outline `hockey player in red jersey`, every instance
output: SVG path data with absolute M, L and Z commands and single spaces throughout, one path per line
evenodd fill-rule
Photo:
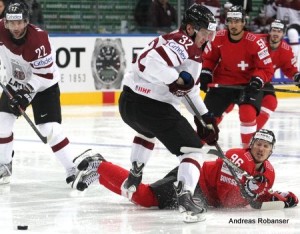
M 269 34 L 261 35 L 265 42 L 268 48 L 272 60 L 274 71 L 280 68 L 284 75 L 290 79 L 296 82 L 300 82 L 300 74 L 297 67 L 296 59 L 292 50 L 291 46 L 287 44 L 283 38 L 286 32 L 286 27 L 285 23 L 281 20 L 276 20 L 271 23 Z M 261 108 L 256 120 L 257 124 L 257 130 L 261 129 L 269 119 L 271 114 L 276 110 L 277 106 L 277 100 L 275 92 L 265 92 L 264 90 Z M 264 87 L 271 90 L 275 90 L 272 84 L 267 82 Z M 226 111 L 226 113 L 230 112 L 231 108 L 230 106 Z
M 46 136 L 49 144 L 54 154 L 64 167 L 67 175 L 66 182 L 69 183 L 73 181 L 75 177 L 75 169 L 68 139 L 63 133 L 61 125 L 61 119 L 60 92 L 58 84 L 60 77 L 58 69 L 55 62 L 55 54 L 49 41 L 48 33 L 29 23 L 29 9 L 25 2 L 16 0 L 10 2 L 6 9 L 4 19 L 0 20 L 0 53 L 1 61 L 4 65 L 6 69 L 7 79 L 7 88 L 14 98 L 10 99 L 3 91 L 0 101 L 0 183 L 9 183 L 12 170 L 13 142 L 14 141 L 13 128 L 15 121 L 21 114 L 18 107 L 19 105 L 24 111 L 31 103 L 34 115 L 34 119 L 42 135 Z
M 268 159 L 271 155 L 275 142 L 275 137 L 272 131 L 263 129 L 256 132 L 251 141 L 250 148 L 246 149 L 239 148 L 231 149 L 226 152 L 226 157 L 255 178 L 250 180 L 239 174 L 238 176 L 250 197 L 254 200 L 263 202 L 283 200 L 286 209 L 298 205 L 298 198 L 293 192 L 271 192 L 275 177 L 275 171 Z M 221 158 L 214 161 L 205 161 L 202 166 L 200 176 L 197 187 L 194 194 L 194 200 L 205 200 L 208 206 L 230 208 L 243 207 L 249 205 L 249 202 L 243 197 L 237 184 L 230 172 L 225 162 Z M 75 181 L 78 190 L 83 191 L 93 182 L 99 180 L 99 183 L 108 189 L 117 194 L 127 197 L 128 193 L 123 193 L 121 188 L 129 173 L 128 171 L 112 163 L 107 161 L 99 154 L 86 154 L 74 159 L 80 171 Z M 178 207 L 173 183 L 177 180 L 178 167 L 167 174 L 163 179 L 151 184 L 141 184 L 131 198 L 133 203 L 146 207 L 158 206 L 160 209 L 167 208 L 173 208 Z
M 269 35 L 265 35 L 266 44 L 268 47 L 269 52 L 272 59 L 274 70 L 279 69 L 283 72 L 283 74 L 293 81 L 298 82 L 300 81 L 300 74 L 297 65 L 297 61 L 292 50 L 291 46 L 287 44 L 283 38 L 285 34 L 286 30 L 286 26 L 283 21 L 279 20 L 275 20 L 271 25 Z M 277 101 L 275 92 L 264 92 L 264 95 L 260 112 L 257 118 L 257 129 L 261 129 L 275 110 L 277 106 Z M 269 89 L 274 89 L 273 84 L 268 83 L 264 86 Z
M 260 110 L 262 96 L 262 92 L 258 90 L 263 87 L 266 82 L 270 81 L 273 73 L 272 61 L 267 48 L 263 40 L 244 29 L 246 22 L 244 9 L 240 6 L 232 6 L 227 13 L 227 30 L 222 30 L 218 31 L 215 40 L 205 48 L 203 68 L 200 76 L 201 90 L 207 92 L 204 101 L 209 111 L 213 112 L 215 116 L 220 118 L 226 109 L 233 103 L 237 103 L 239 106 L 240 130 L 243 147 L 248 148 L 250 140 L 257 128 L 256 117 Z M 226 85 L 245 85 L 245 90 L 238 90 L 219 88 L 207 90 L 207 86 L 210 82 Z
M 191 196 L 194 192 L 200 172 L 201 151 L 202 145 L 200 138 L 204 139 L 209 143 L 213 144 L 218 138 L 218 130 L 215 124 L 215 119 L 210 115 L 199 94 L 198 78 L 201 70 L 202 56 L 202 48 L 206 43 L 214 38 L 217 24 L 213 15 L 206 7 L 194 3 L 185 13 L 180 29 L 158 37 L 148 44 L 141 52 L 132 65 L 132 72 L 126 74 L 123 81 L 124 87 L 119 100 L 119 106 L 120 114 L 124 122 L 138 133 L 133 140 L 131 156 L 132 169 L 122 187 L 125 192 L 132 195 L 138 188 L 142 178 L 142 172 L 150 157 L 155 144 L 156 139 L 163 143 L 170 152 L 178 157 L 180 163 L 178 173 L 178 179 L 179 183 L 177 188 L 178 200 L 182 209 L 183 215 L 191 215 L 201 221 L 203 216 L 204 208 L 194 203 Z M 184 95 L 188 95 L 210 128 L 204 128 L 198 123 L 198 136 L 186 118 L 179 113 L 181 101 L 188 106 L 185 100 Z M 189 108 L 192 115 L 196 114 Z

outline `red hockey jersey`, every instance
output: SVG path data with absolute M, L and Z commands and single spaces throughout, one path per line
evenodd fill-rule
M 238 42 L 234 42 L 229 39 L 228 30 L 218 30 L 215 40 L 212 43 L 207 45 L 203 54 L 203 69 L 208 69 L 213 71 L 213 82 L 215 83 L 233 85 L 244 84 L 248 84 L 252 76 L 258 76 L 266 82 L 271 81 L 272 76 L 274 71 L 271 58 L 269 54 L 268 49 L 263 39 L 249 32 L 245 31 L 242 39 Z
M 284 40 L 282 40 L 278 48 L 274 50 L 271 49 L 270 44 L 268 41 L 268 36 L 269 35 L 265 34 L 261 36 L 265 41 L 269 51 L 270 55 L 271 56 L 274 69 L 274 71 L 279 68 L 280 68 L 284 75 L 288 77 L 290 79 L 292 79 L 294 75 L 298 72 L 297 63 L 297 61 L 293 53 L 291 46 L 287 44 Z
M 208 199 L 208 204 L 217 207 L 240 207 L 248 205 L 247 200 L 242 197 L 239 188 L 237 184 L 226 165 L 221 159 L 217 159 L 216 161 L 204 162 L 203 166 L 201 170 L 200 181 L 200 185 L 205 195 Z M 263 175 L 267 180 L 267 184 L 265 188 L 265 192 L 260 195 L 258 199 L 261 201 L 270 201 L 270 193 L 266 190 L 269 190 L 273 185 L 275 177 L 275 172 L 273 167 L 268 160 L 264 162 L 259 171 L 255 170 L 255 163 L 249 151 L 249 150 L 238 148 L 240 149 L 232 149 L 226 152 L 226 157 L 227 157 L 242 169 L 254 176 L 257 175 Z M 246 179 L 237 173 L 239 177 L 243 184 Z

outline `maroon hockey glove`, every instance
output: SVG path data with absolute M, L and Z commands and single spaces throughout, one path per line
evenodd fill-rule
M 212 72 L 210 70 L 206 69 L 202 69 L 200 76 L 200 90 L 201 90 L 206 93 L 208 89 L 208 84 L 212 82 Z
M 201 140 L 205 141 L 208 145 L 215 145 L 215 144 L 218 140 L 219 129 L 216 123 L 216 119 L 214 118 L 213 114 L 209 112 L 203 115 L 202 114 L 203 121 L 206 123 L 207 127 L 204 127 L 200 122 L 196 116 L 194 116 L 194 121 L 196 125 L 197 129 L 197 133 Z
M 300 73 L 296 73 L 293 78 L 294 80 L 294 82 L 300 82 Z M 295 86 L 299 87 L 297 88 L 300 88 L 300 84 Z
M 190 73 L 183 71 L 181 73 L 180 71 L 179 77 L 177 80 L 172 83 L 167 86 L 169 86 L 169 90 L 172 94 L 177 96 L 180 97 L 184 96 L 191 91 L 191 90 L 194 86 L 194 80 Z M 180 82 L 180 80 L 184 82 L 182 85 Z
M 298 198 L 294 193 L 290 192 L 281 192 L 278 191 L 274 192 L 272 197 L 271 200 L 272 201 L 283 201 L 285 204 L 285 208 L 289 208 L 297 206 L 298 202 L 299 202 Z
M 20 89 L 16 91 L 14 97 L 11 99 L 9 99 L 9 107 L 13 114 L 18 117 L 22 114 L 21 113 L 18 107 L 19 106 L 20 106 L 22 110 L 26 110 L 32 100 L 32 98 L 30 95 L 31 92 L 30 92 L 29 88 L 25 87 L 24 89 Z

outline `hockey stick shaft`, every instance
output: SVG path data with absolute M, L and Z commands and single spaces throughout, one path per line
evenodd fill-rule
M 208 86 L 210 88 L 221 88 L 234 89 L 238 89 L 240 90 L 245 89 L 246 86 L 232 85 L 225 85 L 213 83 L 209 83 Z M 278 88 L 270 89 L 263 88 L 258 90 L 261 90 L 259 91 L 273 92 L 277 92 L 292 93 L 296 93 L 300 94 L 300 90 L 294 90 L 282 89 Z
M 41 140 L 42 142 L 46 144 L 47 142 L 47 137 L 43 136 L 31 120 L 24 110 L 19 106 L 18 105 L 18 110 L 19 110 L 21 114 L 25 119 Z M 8 90 L 5 85 L 0 82 L 0 86 L 1 86 L 4 92 L 8 97 L 9 99 L 13 99 L 14 98 L 10 92 Z
M 249 203 L 251 207 L 255 209 L 259 209 L 262 207 L 262 203 L 257 201 L 255 201 L 249 196 L 241 182 L 238 177 L 234 169 L 235 168 L 230 165 L 233 164 L 225 155 L 218 143 L 216 141 L 215 146 L 216 148 L 220 154 L 220 156 L 224 161 L 228 167 L 229 170 L 240 189 L 240 191 L 242 195 Z M 207 126 L 201 115 L 192 101 L 188 95 L 185 95 L 184 97 L 194 112 L 196 116 L 200 122 L 203 126 L 203 127 L 207 128 Z M 230 161 L 231 163 L 227 162 Z
M 237 172 L 243 176 L 244 176 L 248 179 L 253 179 L 253 176 L 248 174 L 248 173 L 240 168 L 230 160 L 226 157 L 224 158 L 220 152 L 220 151 L 221 150 L 211 149 L 206 153 L 215 155 L 223 159 L 226 163 L 227 164 Z

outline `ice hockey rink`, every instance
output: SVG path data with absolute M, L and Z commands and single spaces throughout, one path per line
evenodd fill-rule
M 20 118 L 16 123 L 14 133 L 15 141 L 14 145 L 15 155 L 13 161 L 13 175 L 10 184 L 0 186 L 0 233 L 61 233 L 68 234 L 91 233 L 140 233 L 151 234 L 178 233 L 182 234 L 203 233 L 300 233 L 300 207 L 268 211 L 255 210 L 247 207 L 238 209 L 209 209 L 206 215 L 206 221 L 200 223 L 188 224 L 182 222 L 178 210 L 159 210 L 155 208 L 142 208 L 131 203 L 125 198 L 112 193 L 97 183 L 93 184 L 84 192 L 73 190 L 65 183 L 65 173 L 62 167 L 52 154 L 48 146 L 42 143 L 24 119 Z M 75 156 L 90 148 L 95 152 L 99 152 L 108 160 L 129 169 L 131 164 L 129 160 L 132 139 L 135 133 L 121 121 L 117 106 L 63 106 L 63 121 L 64 131 L 68 135 Z M 292 191 L 300 198 L 300 108 L 300 99 L 280 99 L 277 111 L 273 115 L 266 127 L 274 131 L 277 141 L 273 155 L 270 160 L 276 171 L 274 190 Z M 178 164 L 177 158 L 169 153 L 161 143 L 157 142 L 154 152 L 144 172 L 143 183 L 149 183 L 161 178 L 170 170 Z M 220 127 L 221 131 L 219 143 L 223 150 L 234 147 L 240 147 L 239 122 L 237 114 L 237 107 L 231 113 L 226 116 Z M 255 219 L 255 224 L 231 224 L 229 219 Z M 259 217 L 266 221 L 274 219 L 286 220 L 288 224 L 278 224 L 258 223 Z M 18 225 L 28 225 L 28 231 L 17 230 Z M 192 118 L 182 106 L 182 112 L 192 122 Z M 214 160 L 216 156 L 204 155 L 205 160 Z M 204 154 L 211 148 L 205 146 L 202 150 Z M 32 118 L 31 109 L 26 112 Z

